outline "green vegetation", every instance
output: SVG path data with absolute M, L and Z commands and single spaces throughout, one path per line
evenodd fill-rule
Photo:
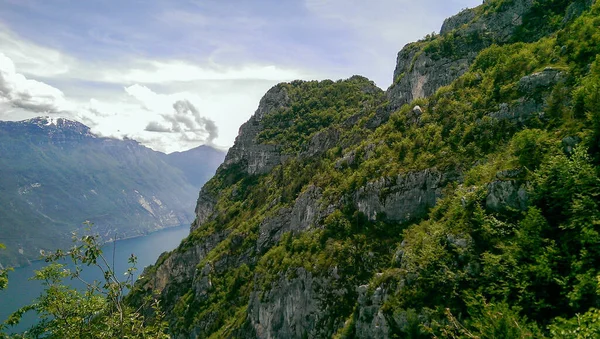
M 9 269 L 0 268 L 0 290 L 2 290 L 6 288 L 8 283 L 8 273 Z M 5 247 L 1 242 L 0 244 L 0 250 L 4 250 L 6 248 Z
M 41 324 L 43 333 L 77 333 L 60 325 L 61 313 L 53 313 L 53 296 L 63 296 L 80 320 L 92 308 L 100 314 L 85 321 L 119 336 L 124 314 L 129 328 L 164 333 L 163 313 L 143 303 L 160 297 L 172 335 L 217 338 L 254 336 L 257 305 L 285 302 L 286 287 L 296 282 L 304 286 L 302 300 L 317 304 L 317 310 L 303 318 L 301 336 L 356 338 L 375 320 L 390 338 L 596 338 L 600 331 L 600 117 L 600 3 L 596 2 L 579 17 L 564 20 L 568 6 L 582 1 L 534 1 L 533 9 L 522 18 L 524 23 L 509 41 L 497 42 L 476 34 L 431 36 L 410 46 L 412 55 L 426 53 L 434 58 L 459 58 L 470 49 L 478 54 L 466 73 L 428 98 L 418 99 L 390 114 L 382 125 L 375 122 L 386 111 L 386 95 L 365 78 L 355 76 L 347 80 L 280 84 L 289 98 L 289 104 L 264 116 L 256 143 L 276 145 L 286 159 L 266 174 L 248 175 L 243 162 L 221 167 L 202 192 L 215 200 L 214 213 L 172 252 L 162 256 L 135 285 L 131 297 L 123 304 L 121 291 L 130 284 L 111 283 L 113 274 L 108 275 L 105 294 L 78 294 L 58 284 L 65 275 L 58 266 L 51 266 L 37 275 L 48 283 L 49 291 L 33 309 L 54 317 Z M 380 205 L 411 187 L 397 187 L 396 182 L 424 173 L 440 173 L 449 178 L 439 190 L 425 181 L 405 203 L 420 199 L 419 191 L 432 192 L 438 202 L 425 213 L 401 217 L 369 212 L 363 204 Z M 517 0 L 488 1 L 475 11 L 479 17 L 501 13 Z M 95 238 L 88 238 L 73 258 L 96 265 Z M 313 204 L 304 209 L 318 216 L 308 225 L 290 226 L 300 203 Z M 362 193 L 375 186 L 377 202 L 358 203 Z M 157 276 L 164 265 L 174 276 Z M 145 318 L 133 311 L 139 307 L 153 317 Z M 153 289 L 158 279 L 164 282 L 161 292 Z
M 163 320 L 164 314 L 160 309 L 158 301 L 146 298 L 144 303 L 154 311 L 153 324 L 149 325 L 140 311 L 124 303 L 125 293 L 132 288 L 137 259 L 133 254 L 129 260 L 130 266 L 125 273 L 123 278 L 112 268 L 100 247 L 100 238 L 96 235 L 88 235 L 78 238 L 74 234 L 75 245 L 67 251 L 58 250 L 45 258 L 49 265 L 36 272 L 32 279 L 41 281 L 45 288 L 41 296 L 31 304 L 16 311 L 0 326 L 0 330 L 7 329 L 19 322 L 25 312 L 36 312 L 40 321 L 29 330 L 23 333 L 8 335 L 0 332 L 0 338 L 141 338 L 170 338 L 166 333 L 166 324 Z M 85 281 L 81 278 L 82 269 L 101 269 L 105 280 L 89 282 Z M 63 281 L 68 278 L 81 280 L 86 288 L 79 290 L 65 285 Z M 76 267 L 72 270 L 68 269 L 62 263 L 65 259 L 70 259 Z
M 364 78 L 356 77 L 343 81 L 295 82 L 283 85 L 291 98 L 290 106 L 265 116 L 257 142 L 278 145 L 289 158 L 264 176 L 249 176 L 237 165 L 221 168 L 205 188 L 218 198 L 213 219 L 202 225 L 171 256 L 210 240 L 216 233 L 224 237 L 198 265 L 198 270 L 207 269 L 211 285 L 199 299 L 188 282 L 168 287 L 181 291 L 162 295 L 162 300 L 173 315 L 169 320 L 174 333 L 197 331 L 208 337 L 233 336 L 249 326 L 248 305 L 254 292 L 263 301 L 285 281 L 292 281 L 305 271 L 329 285 L 317 293 L 324 307 L 320 311 L 319 335 L 354 338 L 361 308 L 357 286 L 369 284 L 368 296 L 381 286 L 387 294 L 380 306 L 391 336 L 413 338 L 447 337 L 456 338 L 589 338 L 598 336 L 600 299 L 598 280 L 600 276 L 600 54 L 600 4 L 596 3 L 579 18 L 562 23 L 569 1 L 537 1 L 510 44 L 494 45 L 476 35 L 433 35 L 411 46 L 436 57 L 459 57 L 465 52 L 454 47 L 465 44 L 480 52 L 467 73 L 429 98 L 418 100 L 393 112 L 387 122 L 373 130 L 370 123 L 385 104 L 385 96 Z M 440 200 L 427 216 L 418 216 L 401 224 L 380 213 L 374 221 L 359 211 L 352 197 L 367 183 L 433 168 L 446 173 L 460 173 L 460 180 L 448 183 Z M 258 246 L 261 225 L 276 217 L 312 187 L 320 188 L 319 206 L 330 209 L 324 218 L 307 230 L 289 232 L 262 248 Z M 522 206 L 514 202 L 496 210 L 487 204 L 492 185 L 511 185 L 527 196 Z M 324 153 L 308 153 L 314 136 L 321 133 L 335 141 Z M 503 11 L 510 1 L 489 1 L 477 10 L 480 16 Z M 549 83 L 535 82 L 546 74 L 560 74 Z M 393 193 L 384 187 L 380 193 L 380 202 Z M 421 109 L 417 116 L 413 108 L 417 104 Z
M 140 145 L 136 141 L 101 138 L 90 135 L 88 128 L 80 124 L 61 119 L 59 125 L 46 125 L 44 119 L 20 122 L 0 122 L 0 167 L 2 171 L 0 179 L 0 237 L 8 248 L 0 253 L 0 263 L 6 267 L 27 264 L 29 260 L 39 259 L 40 250 L 54 250 L 62 245 L 64 249 L 70 245 L 69 233 L 79 229 L 82 222 L 88 219 L 95 220 L 98 233 L 103 235 L 104 239 L 142 235 L 165 226 L 177 226 L 191 221 L 197 189 L 188 182 L 183 173 L 168 162 L 167 156 Z M 149 213 L 140 202 L 142 196 L 153 211 Z M 164 205 L 162 210 L 153 197 Z M 167 220 L 172 210 L 174 217 Z M 212 164 L 213 171 L 218 165 Z
M 334 128 L 353 116 L 358 115 L 374 108 L 383 101 L 382 96 L 383 92 L 366 78 L 356 76 L 344 81 L 334 82 L 330 80 L 320 82 L 314 81 L 308 82 L 296 81 L 283 85 L 293 103 L 290 108 L 280 110 L 275 114 L 270 114 L 263 119 L 265 127 L 258 136 L 258 141 L 262 143 L 275 144 L 283 148 L 283 152 L 289 154 L 295 154 L 304 148 L 314 134 L 327 128 Z

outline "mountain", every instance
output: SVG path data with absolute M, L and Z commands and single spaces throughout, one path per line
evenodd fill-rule
M 223 162 L 226 153 L 210 146 L 202 145 L 201 146 L 185 151 L 179 152 L 175 152 L 168 154 L 163 158 L 165 162 L 181 170 L 189 183 L 190 183 L 199 191 L 203 184 L 209 180 L 214 174 L 219 165 Z
M 191 223 L 195 217 L 192 212 L 197 196 L 197 184 L 212 173 L 218 165 L 212 154 L 204 153 L 210 157 L 205 164 L 197 166 L 197 178 L 191 179 L 193 171 L 189 168 L 185 174 L 177 167 L 169 164 L 167 155 L 152 150 L 131 139 L 121 140 L 98 137 L 91 133 L 88 127 L 80 123 L 60 118 L 35 118 L 17 122 L 0 121 L 0 241 L 8 246 L 6 251 L 0 251 L 0 263 L 5 266 L 23 264 L 40 257 L 40 251 L 71 246 L 71 231 L 85 232 L 83 222 L 88 220 L 94 223 L 95 232 L 99 232 L 105 240 L 142 235 L 159 229 Z M 189 156 L 191 162 L 202 163 L 198 153 Z
M 600 2 L 588 0 L 486 0 L 481 6 L 463 11 L 445 21 L 440 32 L 406 46 L 399 52 L 392 86 L 385 92 L 360 75 L 338 81 L 295 81 L 274 86 L 263 96 L 254 115 L 241 127 L 237 139 L 214 177 L 201 188 L 190 236 L 174 251 L 163 254 L 138 282 L 128 302 L 138 306 L 146 295 L 160 298 L 174 338 L 477 338 L 597 337 L 600 331 L 598 323 L 600 262 L 600 91 Z

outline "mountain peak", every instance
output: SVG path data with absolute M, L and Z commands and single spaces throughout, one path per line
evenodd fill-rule
M 12 132 L 20 132 L 24 134 L 33 136 L 46 135 L 52 138 L 63 136 L 63 137 L 72 136 L 96 138 L 96 137 L 91 131 L 89 127 L 79 122 L 60 117 L 42 116 L 19 121 L 0 121 L 0 129 Z
M 16 122 L 19 123 L 32 124 L 44 128 L 53 128 L 70 129 L 84 131 L 90 131 L 89 127 L 79 122 L 65 118 L 61 117 L 41 116 L 21 121 Z

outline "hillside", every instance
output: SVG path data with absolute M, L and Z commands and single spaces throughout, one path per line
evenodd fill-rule
M 194 216 L 192 212 L 197 196 L 197 184 L 204 178 L 213 174 L 218 165 L 212 154 L 207 154 L 206 162 L 192 154 L 187 157 L 189 164 L 196 163 L 198 178 L 194 181 L 189 179 L 191 171 L 185 174 L 175 165 L 169 163 L 169 156 L 145 147 L 133 140 L 120 140 L 98 137 L 92 134 L 87 126 L 64 119 L 37 118 L 18 122 L 0 122 L 0 240 L 8 249 L 0 252 L 0 263 L 5 266 L 23 264 L 40 257 L 40 250 L 50 250 L 71 245 L 71 231 L 83 231 L 83 222 L 89 220 L 96 224 L 96 230 L 105 240 L 142 235 L 158 229 L 192 223 Z
M 144 295 L 157 294 L 165 310 L 174 338 L 424 338 L 439 337 L 466 338 L 597 337 L 600 333 L 598 322 L 600 262 L 600 175 L 600 3 L 583 0 L 488 0 L 475 9 L 467 9 L 444 22 L 440 33 L 403 47 L 398 56 L 393 85 L 385 93 L 363 76 L 337 81 L 297 81 L 276 85 L 263 96 L 254 115 L 246 122 L 215 176 L 202 187 L 190 236 L 174 252 L 163 254 L 138 282 L 129 302 L 137 304 Z
M 226 153 L 210 146 L 202 145 L 186 151 L 169 153 L 163 157 L 164 161 L 182 171 L 187 181 L 194 186 L 197 192 L 214 174 L 216 170 L 223 161 Z

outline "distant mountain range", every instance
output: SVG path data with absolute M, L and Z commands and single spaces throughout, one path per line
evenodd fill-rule
M 87 219 L 95 224 L 95 231 L 100 233 L 106 240 L 142 235 L 159 229 L 191 223 L 194 219 L 194 208 L 200 187 L 210 178 L 224 158 L 225 153 L 208 146 L 202 146 L 188 151 L 166 154 L 152 150 L 131 139 L 121 140 L 99 137 L 90 132 L 89 127 L 77 122 L 59 118 L 36 118 L 17 122 L 0 121 L 0 243 L 7 245 L 7 250 L 0 251 L 0 265 L 22 265 L 33 259 L 39 258 L 41 250 L 52 250 L 70 245 L 72 231 L 84 232 L 82 224 Z

